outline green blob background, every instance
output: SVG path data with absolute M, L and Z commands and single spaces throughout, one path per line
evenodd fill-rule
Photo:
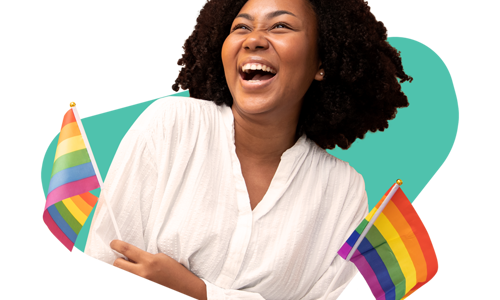
M 355 141 L 349 150 L 336 149 L 327 151 L 331 154 L 349 163 L 364 177 L 370 208 L 374 206 L 391 185 L 399 178 L 405 182 L 403 188 L 409 200 L 413 202 L 445 160 L 452 148 L 458 128 L 458 105 L 451 77 L 445 65 L 438 55 L 421 43 L 410 39 L 393 37 L 388 39 L 389 43 L 401 52 L 405 72 L 414 78 L 412 83 L 402 83 L 402 89 L 408 97 L 411 106 L 399 110 L 396 119 L 389 121 L 389 128 L 383 132 L 367 133 L 364 139 Z M 101 174 L 104 180 L 120 142 L 128 130 L 143 111 L 158 98 L 153 100 L 90 117 L 81 119 Z M 47 148 L 42 167 L 42 183 L 45 195 L 47 194 L 58 137 L 58 134 Z M 75 248 L 84 251 L 94 210 L 92 212 L 76 239 Z M 174 95 L 188 97 L 190 93 L 186 91 Z M 99 197 L 100 189 L 91 192 Z

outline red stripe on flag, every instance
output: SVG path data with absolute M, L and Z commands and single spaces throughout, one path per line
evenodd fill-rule
M 424 256 L 424 261 L 420 262 L 416 262 L 417 278 L 417 284 L 404 296 L 411 297 L 417 293 L 436 279 L 439 273 L 439 258 L 436 246 L 433 241 L 431 233 L 421 214 L 416 205 L 411 203 L 400 188 L 394 195 L 391 200 L 396 205 L 400 212 L 404 215 L 414 234 L 421 250 Z M 425 278 L 422 283 L 422 272 L 424 273 Z
M 45 223 L 49 229 L 58 240 L 70 251 L 72 251 L 74 244 L 69 239 L 60 229 L 54 221 L 46 208 L 43 215 L 43 219 Z
M 72 109 L 69 109 L 66 113 L 64 117 L 63 122 L 61 128 L 61 130 L 66 125 L 73 122 L 76 122 L 76 120 Z
M 85 193 L 80 195 L 80 196 L 86 203 L 92 207 L 94 207 L 98 199 L 98 197 L 94 196 L 92 193 L 88 192 Z

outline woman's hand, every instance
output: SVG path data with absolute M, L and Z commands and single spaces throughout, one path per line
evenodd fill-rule
M 123 241 L 113 240 L 110 244 L 111 248 L 127 257 L 129 261 L 119 258 L 114 261 L 113 265 L 117 267 L 162 285 L 197 299 L 206 299 L 206 288 L 205 284 L 202 280 L 192 273 L 182 265 L 170 257 L 162 253 L 154 254 L 149 253 Z

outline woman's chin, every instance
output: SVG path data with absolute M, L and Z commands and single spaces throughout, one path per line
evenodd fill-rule
M 276 107 L 277 101 L 273 101 L 272 97 L 267 96 L 248 95 L 243 96 L 235 98 L 233 101 L 233 108 L 236 109 L 239 114 L 250 115 L 254 115 L 263 114 L 267 112 L 271 111 Z

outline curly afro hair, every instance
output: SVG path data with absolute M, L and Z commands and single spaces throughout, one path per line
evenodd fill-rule
M 305 0 L 310 2 L 316 14 L 318 33 L 318 45 L 319 57 L 326 75 L 322 81 L 313 81 L 304 98 L 297 128 L 297 137 L 304 133 L 319 146 L 325 149 L 332 149 L 338 146 L 345 150 L 358 138 L 363 138 L 368 131 L 382 131 L 388 127 L 388 121 L 394 118 L 398 108 L 409 106 L 406 95 L 402 92 L 400 83 L 413 80 L 403 70 L 400 53 L 387 42 L 387 31 L 383 23 L 376 20 L 367 3 L 361 0 Z M 222 46 L 231 28 L 232 22 L 247 0 L 209 0 L 200 12 L 194 31 L 184 44 L 184 53 L 178 63 L 182 68 L 172 88 L 175 92 L 180 88 L 189 90 L 192 97 L 214 101 L 218 105 L 225 104 L 232 107 L 233 100 L 226 82 L 221 56 Z

